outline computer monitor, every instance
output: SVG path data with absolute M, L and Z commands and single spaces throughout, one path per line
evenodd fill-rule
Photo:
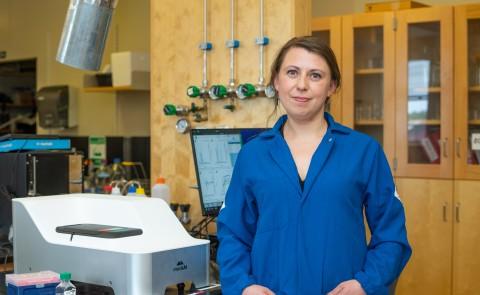
M 266 129 L 260 128 L 225 129 L 192 129 L 190 133 L 194 160 L 199 192 L 201 207 L 203 216 L 216 216 L 222 206 L 232 175 L 234 165 L 241 147 L 247 142 L 258 134 Z

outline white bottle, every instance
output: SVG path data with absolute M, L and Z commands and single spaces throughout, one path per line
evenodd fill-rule
M 55 294 L 58 295 L 76 295 L 76 288 L 70 281 L 71 277 L 71 273 L 65 272 L 60 274 L 60 278 L 61 280 L 60 284 L 56 286 Z
M 122 194 L 120 188 L 117 186 L 116 186 L 112 188 L 111 195 L 116 196 L 121 196 Z
M 165 183 L 165 179 L 161 177 L 158 177 L 155 184 L 152 188 L 151 192 L 151 196 L 155 198 L 160 198 L 164 200 L 167 204 L 169 204 L 171 199 L 169 186 Z

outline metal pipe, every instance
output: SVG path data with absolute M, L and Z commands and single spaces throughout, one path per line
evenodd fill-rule
M 207 50 L 203 50 L 203 73 L 202 88 L 205 89 L 208 87 L 207 72 Z M 207 42 L 207 1 L 209 0 L 204 0 L 203 3 L 204 3 L 203 12 L 203 28 L 204 32 L 203 37 L 203 43 L 206 44 Z
M 259 48 L 259 78 L 258 82 L 259 86 L 264 86 L 264 45 L 260 45 Z M 260 40 L 263 40 L 264 36 L 264 1 L 260 0 L 260 37 L 259 35 Z
M 118 0 L 71 0 L 67 13 L 60 42 L 58 49 L 56 58 L 60 63 L 77 68 L 88 70 L 98 70 L 101 64 L 106 40 L 114 8 L 115 8 Z
M 234 91 L 235 83 L 234 62 L 234 54 L 235 48 L 232 46 L 230 46 L 230 75 L 229 86 L 231 91 Z M 231 8 L 231 38 L 230 37 L 231 42 L 234 42 L 235 38 L 234 37 L 234 20 L 235 16 L 234 13 L 235 13 L 234 9 L 235 1 L 231 0 L 230 4 Z

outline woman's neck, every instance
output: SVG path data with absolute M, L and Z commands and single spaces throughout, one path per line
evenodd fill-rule
M 323 111 L 320 115 L 313 119 L 303 121 L 299 120 L 295 120 L 295 118 L 289 117 L 286 122 L 284 128 L 284 132 L 288 137 L 293 138 L 322 138 L 326 132 L 328 125 L 327 121 L 325 119 Z

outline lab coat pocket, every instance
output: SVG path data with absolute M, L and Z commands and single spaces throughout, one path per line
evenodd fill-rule
M 251 256 L 252 272 L 260 285 L 270 288 L 272 290 L 278 289 L 279 285 L 279 245 L 276 245 L 278 231 L 275 230 L 256 234 L 252 248 Z

